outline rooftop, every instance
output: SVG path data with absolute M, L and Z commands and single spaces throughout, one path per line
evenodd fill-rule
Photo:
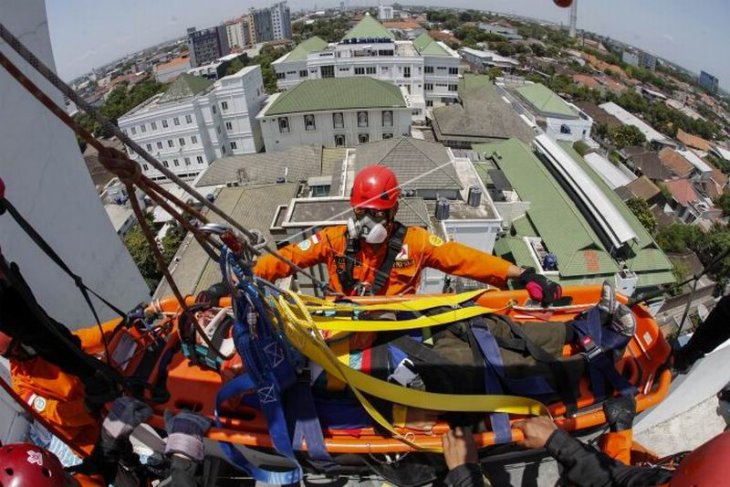
M 420 55 L 424 56 L 427 55 L 441 57 L 454 57 L 455 53 L 432 38 L 427 32 L 424 32 L 416 38 L 412 43 Z
M 155 71 L 160 71 L 179 68 L 183 65 L 190 62 L 189 56 L 182 56 L 173 59 L 165 63 L 158 64 L 154 66 Z
M 380 108 L 403 108 L 407 106 L 399 87 L 395 84 L 368 77 L 346 77 L 325 79 L 307 80 L 300 83 L 293 88 L 280 94 L 263 112 L 263 116 L 272 116 L 293 113 L 334 110 Z
M 612 189 L 624 186 L 637 178 L 633 173 L 623 171 L 617 166 L 607 159 L 599 154 L 595 153 L 589 153 L 584 156 L 585 161 L 591 166 Z
M 514 89 L 517 93 L 542 115 L 547 116 L 555 115 L 565 117 L 579 118 L 578 112 L 564 101 L 561 97 L 545 86 L 539 83 L 520 86 Z
M 159 104 L 176 101 L 194 96 L 212 86 L 216 82 L 205 78 L 184 73 L 177 77 L 175 81 L 167 90 L 159 100 Z
M 625 201 L 632 198 L 639 198 L 648 201 L 652 199 L 661 193 L 660 188 L 655 185 L 650 179 L 645 176 L 642 176 L 622 187 L 616 189 L 616 191 L 619 195 Z
M 686 179 L 674 179 L 676 180 L 666 181 L 665 185 L 672 195 L 673 199 L 681 205 L 685 207 L 700 200 L 700 198 L 695 189 L 691 181 Z
M 588 75 L 582 74 L 574 74 L 572 78 L 574 82 L 578 83 L 589 88 L 597 88 L 602 85 L 593 77 Z
M 609 128 L 623 124 L 619 119 L 604 110 L 594 103 L 583 101 L 578 101 L 574 103 L 577 106 L 594 120 L 595 124 L 606 124 Z
M 683 178 L 689 176 L 694 169 L 694 166 L 678 152 L 670 148 L 666 147 L 661 150 L 658 155 L 664 166 L 672 172 L 676 177 Z
M 637 127 L 645 136 L 647 141 L 658 141 L 663 143 L 669 140 L 667 137 L 656 130 L 639 118 L 613 102 L 609 102 L 599 105 L 603 110 L 619 119 L 623 124 Z
M 380 23 L 368 14 L 363 17 L 343 38 L 343 40 L 358 39 L 383 39 L 385 38 L 394 40 L 395 36 Z
M 326 41 L 316 36 L 314 36 L 302 42 L 296 46 L 296 48 L 286 55 L 274 61 L 274 63 L 283 62 L 299 61 L 306 60 L 307 56 L 312 53 L 324 50 L 329 45 Z
M 711 143 L 703 138 L 690 134 L 686 132 L 679 128 L 678 130 L 676 138 L 683 144 L 688 147 L 690 147 L 705 152 L 709 151 L 711 147 Z

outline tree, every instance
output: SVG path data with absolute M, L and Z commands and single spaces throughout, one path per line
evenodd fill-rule
M 501 69 L 497 67 L 491 67 L 487 72 L 488 77 L 489 76 L 490 80 L 494 81 L 496 78 L 500 77 L 504 74 L 503 73 Z
M 162 251 L 167 263 L 171 261 L 185 237 L 186 233 L 185 229 L 180 225 L 175 223 L 168 231 L 162 239 Z
M 646 139 L 643 133 L 636 127 L 629 125 L 620 125 L 609 129 L 609 138 L 618 149 L 622 149 L 631 146 L 640 145 L 646 142 Z
M 684 252 L 689 249 L 695 250 L 699 247 L 699 243 L 704 237 L 702 231 L 696 226 L 677 223 L 668 226 L 660 230 L 656 237 L 657 244 L 666 252 Z
M 581 140 L 577 140 L 573 145 L 574 150 L 579 154 L 579 155 L 584 156 L 590 152 L 591 150 L 589 146 L 583 141 Z
M 726 192 L 715 200 L 715 204 L 722 210 L 724 216 L 730 216 L 730 193 Z
M 124 238 L 125 245 L 143 277 L 150 288 L 155 289 L 161 277 L 161 273 L 157 267 L 156 261 L 153 252 L 148 243 L 143 233 L 139 224 L 135 224 L 135 226 L 128 232 Z
M 652 236 L 655 232 L 657 227 L 657 221 L 648 204 L 645 200 L 638 198 L 631 198 L 626 203 L 630 210 L 632 211 L 639 221 Z

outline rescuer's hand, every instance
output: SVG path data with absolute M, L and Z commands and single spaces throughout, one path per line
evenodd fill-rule
M 113 441 L 127 440 L 135 428 L 140 424 L 149 419 L 153 411 L 148 405 L 132 397 L 124 396 L 116 399 L 112 405 L 111 410 L 105 419 L 102 426 L 103 430 Z
M 514 423 L 514 427 L 520 429 L 523 433 L 524 439 L 520 444 L 527 448 L 535 449 L 544 447 L 550 437 L 557 428 L 554 422 L 547 416 L 541 416 L 524 420 Z
M 633 420 L 636 414 L 636 402 L 634 397 L 630 396 L 613 398 L 603 403 L 603 410 L 607 420 L 611 432 L 617 432 L 631 429 L 633 425 Z
M 519 282 L 524 286 L 532 300 L 540 302 L 543 306 L 547 306 L 562 296 L 562 289 L 560 285 L 548 279 L 541 274 L 536 273 L 534 268 L 526 268 L 519 278 Z
M 470 429 L 462 427 L 456 427 L 442 436 L 442 442 L 445 460 L 448 468 L 452 470 L 462 465 L 469 463 L 477 463 L 478 459 L 477 452 Z
M 165 426 L 169 434 L 165 451 L 166 454 L 177 454 L 198 462 L 202 461 L 204 457 L 203 437 L 212 424 L 209 418 L 184 410 L 173 416 L 169 411 L 165 411 Z

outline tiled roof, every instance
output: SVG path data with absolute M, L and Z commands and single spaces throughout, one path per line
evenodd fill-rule
M 700 137 L 690 134 L 686 132 L 679 128 L 678 130 L 676 138 L 685 145 L 689 147 L 694 148 L 706 152 L 710 150 L 711 146 L 710 142 Z
M 182 64 L 189 63 L 189 56 L 182 56 L 173 59 L 165 63 L 156 64 L 154 68 L 156 71 L 160 71 L 176 67 Z
M 578 117 L 578 113 L 564 101 L 561 97 L 545 86 L 539 83 L 520 86 L 514 89 L 516 92 L 539 112 L 544 115 L 549 116 L 553 114 L 566 117 Z
M 593 77 L 588 75 L 580 74 L 573 74 L 573 81 L 589 88 L 597 88 L 601 86 L 599 82 Z
M 397 138 L 363 144 L 359 145 L 356 151 L 355 170 L 359 171 L 363 168 L 370 165 L 386 165 L 394 171 L 403 189 L 426 190 L 461 190 L 462 186 L 454 168 L 453 164 L 449 163 L 450 159 L 446 148 L 440 144 L 404 137 Z
M 583 101 L 576 101 L 575 104 L 577 106 L 594 120 L 594 123 L 601 123 L 606 125 L 610 128 L 611 127 L 618 126 L 622 124 L 620 120 L 607 112 L 594 103 Z
M 252 154 L 226 157 L 215 160 L 199 179 L 196 185 L 200 187 L 222 185 L 231 182 L 237 182 L 242 185 L 255 185 L 276 183 L 278 178 L 286 176 L 286 181 L 291 182 L 303 181 L 313 176 L 330 175 L 322 172 L 322 148 L 311 146 L 297 146 L 286 150 L 268 153 Z
M 466 140 L 475 142 L 489 142 L 495 139 L 517 138 L 525 142 L 530 142 L 534 136 L 532 129 L 523 121 L 510 105 L 503 100 L 488 77 L 469 74 L 465 74 L 459 85 L 460 104 L 454 104 L 433 109 L 432 114 L 432 126 L 437 139 L 441 141 L 450 140 Z
M 171 85 L 160 99 L 159 104 L 178 100 L 194 96 L 208 88 L 215 82 L 202 77 L 195 76 L 190 74 L 184 73 L 177 77 L 176 81 Z
M 416 22 L 410 21 L 387 21 L 383 22 L 383 26 L 389 29 L 400 29 L 404 30 L 413 29 L 417 29 L 422 28 L 420 24 Z
M 675 150 L 667 147 L 663 149 L 659 152 L 659 158 L 666 167 L 677 177 L 682 178 L 686 177 L 694 170 L 694 166 Z
M 619 195 L 622 195 L 622 199 L 627 200 L 633 198 L 639 198 L 647 201 L 657 196 L 661 191 L 650 179 L 645 176 L 638 177 L 639 178 L 616 190 Z
M 661 181 L 670 179 L 676 176 L 662 161 L 659 157 L 658 152 L 646 150 L 641 146 L 625 148 L 623 151 L 633 163 L 636 171 L 654 181 Z
M 286 62 L 305 60 L 310 53 L 321 51 L 325 49 L 328 45 L 326 41 L 316 36 L 314 36 L 302 42 L 293 50 L 289 53 L 285 60 Z
M 700 199 L 691 181 L 687 179 L 676 179 L 674 180 L 666 181 L 665 185 L 672 195 L 673 199 L 681 205 L 685 207 L 692 203 L 696 202 Z
M 445 49 L 426 32 L 424 32 L 414 40 L 413 44 L 417 51 L 423 56 L 427 55 L 434 56 L 451 57 L 451 54 Z
M 347 77 L 310 80 L 303 81 L 293 88 L 280 94 L 266 111 L 265 116 L 317 111 L 353 109 L 360 108 L 398 108 L 407 106 L 399 87 L 394 84 L 368 77 Z
M 365 39 L 369 38 L 373 39 L 384 38 L 395 39 L 394 35 L 389 31 L 379 22 L 369 15 L 365 15 L 344 37 L 343 40 L 350 39 Z

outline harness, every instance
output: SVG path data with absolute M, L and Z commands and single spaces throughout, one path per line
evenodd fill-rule
M 407 231 L 407 227 L 398 222 L 394 222 L 395 230 L 388 240 L 388 248 L 386 256 L 381 265 L 376 271 L 375 279 L 370 288 L 368 294 L 377 295 L 383 288 L 387 282 L 396 257 L 400 252 L 402 248 L 405 235 Z M 354 278 L 353 271 L 356 261 L 357 263 L 356 255 L 360 250 L 360 239 L 356 238 L 350 238 L 348 234 L 344 257 L 345 261 L 344 266 L 337 266 L 337 276 L 345 292 L 349 294 L 362 283 Z

